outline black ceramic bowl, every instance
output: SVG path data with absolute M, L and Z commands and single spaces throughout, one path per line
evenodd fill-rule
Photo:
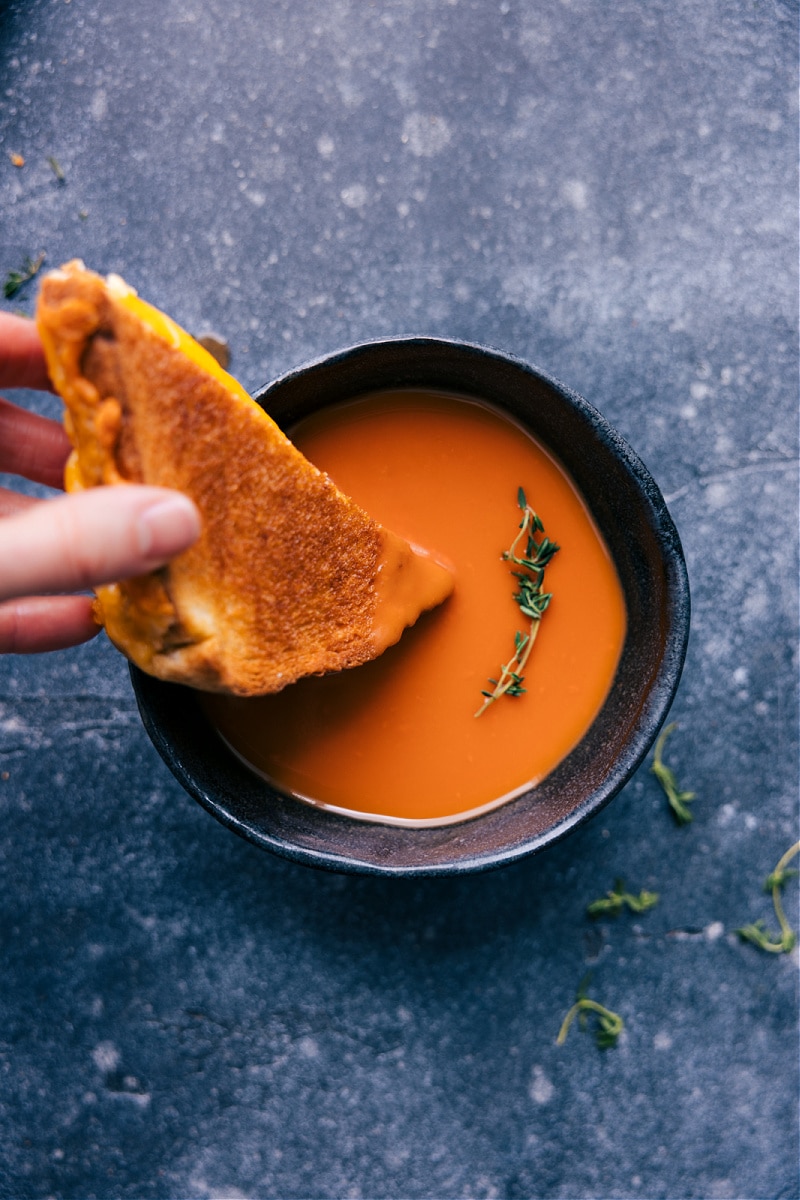
M 404 876 L 460 873 L 495 867 L 537 851 L 559 839 L 602 808 L 628 780 L 646 754 L 668 710 L 679 681 L 688 636 L 690 604 L 686 569 L 679 538 L 657 486 L 640 459 L 590 404 L 546 374 L 504 354 L 475 345 L 424 338 L 399 338 L 356 346 L 293 371 L 262 390 L 255 398 L 284 429 L 318 409 L 371 391 L 390 388 L 435 389 L 483 399 L 508 413 L 544 443 L 566 468 L 586 500 L 614 559 L 627 606 L 627 633 L 615 679 L 601 711 L 581 741 L 541 784 L 491 811 L 459 823 L 423 828 L 396 827 L 350 818 L 286 796 L 249 771 L 226 747 L 201 711 L 191 690 L 158 681 L 132 667 L 133 683 L 142 718 L 153 743 L 184 788 L 226 826 L 261 847 L 300 862 L 334 870 Z

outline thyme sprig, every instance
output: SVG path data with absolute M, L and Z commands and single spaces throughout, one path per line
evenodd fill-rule
M 544 528 L 540 518 L 528 503 L 523 488 L 519 487 L 516 499 L 523 515 L 518 532 L 509 549 L 502 554 L 502 559 L 512 563 L 517 569 L 511 572 L 517 583 L 518 590 L 512 595 L 523 615 L 529 618 L 530 626 L 527 633 L 515 632 L 514 655 L 501 668 L 498 680 L 490 677 L 489 682 L 494 685 L 493 691 L 481 690 L 484 701 L 474 715 L 478 718 L 496 700 L 503 695 L 519 696 L 525 693 L 523 674 L 538 633 L 542 617 L 553 596 L 543 591 L 544 571 L 559 546 L 544 535 Z M 525 551 L 518 555 L 518 546 L 525 539 Z M 538 533 L 543 535 L 540 541 L 535 540 Z
M 31 280 L 36 276 L 45 260 L 46 256 L 43 251 L 34 261 L 28 256 L 21 271 L 8 271 L 3 287 L 3 294 L 6 299 L 11 299 Z
M 579 986 L 574 1003 L 564 1018 L 556 1040 L 557 1045 L 563 1045 L 573 1022 L 577 1016 L 581 1030 L 586 1030 L 589 1012 L 597 1016 L 595 1040 L 599 1048 L 606 1049 L 614 1047 L 624 1027 L 623 1018 L 617 1013 L 587 996 L 586 989 L 589 979 L 588 975 Z
M 781 858 L 775 868 L 764 880 L 764 890 L 772 895 L 773 904 L 780 929 L 779 935 L 775 935 L 766 929 L 766 923 L 762 918 L 735 931 L 742 940 L 750 942 L 766 952 L 775 953 L 789 953 L 795 946 L 797 938 L 786 917 L 781 896 L 781 890 L 788 880 L 798 875 L 798 870 L 787 870 L 788 864 L 800 851 L 800 842 L 796 842 Z
M 663 763 L 662 755 L 665 743 L 670 734 L 677 728 L 677 723 L 673 722 L 663 729 L 656 743 L 651 771 L 659 781 L 665 794 L 676 821 L 680 825 L 690 823 L 693 819 L 693 815 L 687 805 L 696 797 L 694 792 L 679 790 L 673 771 Z
M 641 890 L 637 896 L 625 890 L 625 885 L 623 879 L 616 879 L 613 889 L 609 890 L 604 897 L 590 903 L 587 907 L 587 914 L 592 917 L 606 916 L 617 917 L 626 906 L 631 912 L 639 914 L 650 910 L 659 902 L 659 893 Z

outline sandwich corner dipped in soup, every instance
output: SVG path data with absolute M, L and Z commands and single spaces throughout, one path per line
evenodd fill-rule
M 97 588 L 96 613 L 113 643 L 146 673 L 203 690 L 245 696 L 275 693 L 300 678 L 357 666 L 377 657 L 425 610 L 439 605 L 452 592 L 453 576 L 447 568 L 374 520 L 294 447 L 275 423 L 196 341 L 116 276 L 100 277 L 75 260 L 43 278 L 36 317 L 52 382 L 66 404 L 65 423 L 74 447 L 64 478 L 68 492 L 99 485 L 151 484 L 181 490 L 195 502 L 203 519 L 199 542 L 157 572 Z

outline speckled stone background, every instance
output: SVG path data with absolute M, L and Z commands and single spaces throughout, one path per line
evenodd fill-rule
M 221 828 L 178 788 L 140 728 L 124 663 L 104 640 L 70 653 L 0 663 L 0 1194 L 4 1197 L 264 1197 L 797 1198 L 797 956 L 766 956 L 734 936 L 740 924 L 773 914 L 761 881 L 797 835 L 797 3 L 786 0 L 324 0 L 32 0 L 0 4 L 0 272 L 44 251 L 51 266 L 72 256 L 124 276 L 196 334 L 214 329 L 230 339 L 233 369 L 250 388 L 309 358 L 380 334 L 425 333 L 489 343 L 541 365 L 592 400 L 634 445 L 661 483 L 684 542 L 693 590 L 693 629 L 668 755 L 682 785 L 696 791 L 694 824 L 677 829 L 646 766 L 600 817 L 548 853 L 496 873 L 457 880 L 387 881 L 320 874 L 265 855 Z M 625 1017 L 621 1044 L 603 1054 L 577 1026 L 560 1049 L 555 1034 L 587 969 L 593 994 Z M 662 894 L 651 914 L 589 923 L 584 908 L 618 877 Z M 33 310 L 34 285 L 5 306 Z M 52 398 L 27 396 L 23 401 L 56 413 Z M 797 882 L 785 894 L 796 926 Z

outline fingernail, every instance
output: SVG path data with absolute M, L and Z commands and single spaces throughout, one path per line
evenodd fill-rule
M 177 494 L 172 498 L 162 500 L 141 512 L 137 522 L 137 537 L 140 551 L 147 559 L 166 560 L 190 546 L 199 537 L 200 527 L 199 516 L 193 503 L 185 496 Z

